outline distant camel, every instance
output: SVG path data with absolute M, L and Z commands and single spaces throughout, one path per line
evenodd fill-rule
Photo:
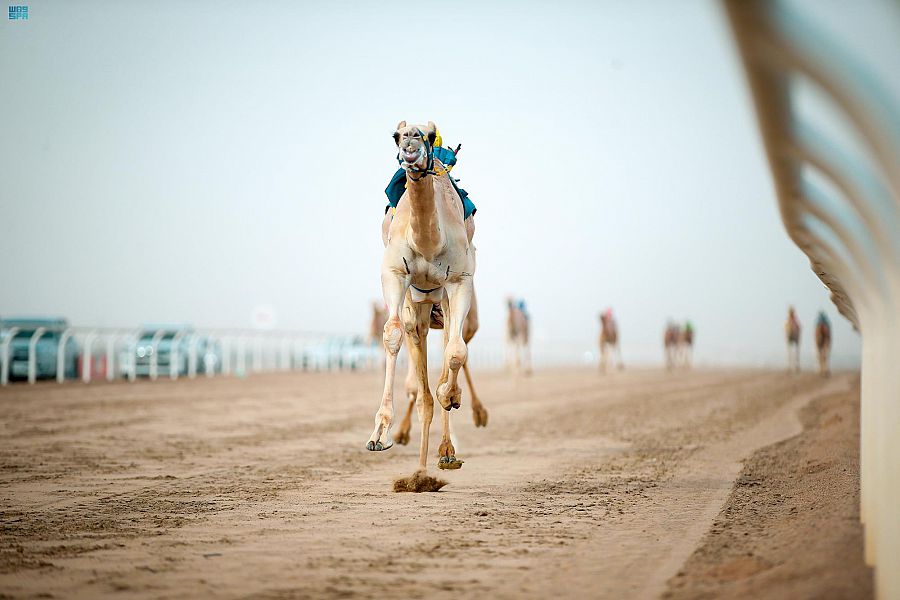
M 608 309 L 600 314 L 600 318 L 601 328 L 599 336 L 600 356 L 600 369 L 603 373 L 607 373 L 610 352 L 614 353 L 617 359 L 617 363 L 620 370 L 624 368 L 619 342 L 617 324 L 613 316 L 612 309 Z
M 788 317 L 785 323 L 785 331 L 787 344 L 788 358 L 788 371 L 800 372 L 799 349 L 801 327 L 796 315 L 795 309 L 791 306 L 788 311 Z
M 368 338 L 370 344 L 373 345 L 380 343 L 381 341 L 384 325 L 387 320 L 387 312 L 382 302 L 378 301 L 372 301 L 372 314 L 370 322 Z
M 512 297 L 507 299 L 507 332 L 508 354 L 508 366 L 517 373 L 524 367 L 524 374 L 530 374 L 532 369 L 530 351 L 530 320 L 525 308 L 524 300 L 515 301 Z
M 832 342 L 832 338 L 830 322 L 824 312 L 820 312 L 818 316 L 815 333 L 815 339 L 818 357 L 820 374 L 825 375 L 830 375 L 830 370 L 829 361 Z
M 678 360 L 678 355 L 681 332 L 679 327 L 675 322 L 670 320 L 667 324 L 664 333 L 664 346 L 666 365 L 666 369 L 671 370 L 677 366 Z
M 691 368 L 692 363 L 693 345 L 695 332 L 692 324 L 690 321 L 686 321 L 684 326 L 681 330 L 678 342 L 680 356 L 681 360 L 680 361 L 682 366 L 687 369 Z
M 387 319 L 387 312 L 383 303 L 378 301 L 372 301 L 372 313 L 370 321 L 368 336 L 368 343 L 372 346 L 376 346 L 381 345 L 381 339 L 384 326 Z M 377 360 L 374 356 L 369 361 L 368 368 L 374 368 Z M 384 367 L 384 354 L 382 358 L 381 366 Z

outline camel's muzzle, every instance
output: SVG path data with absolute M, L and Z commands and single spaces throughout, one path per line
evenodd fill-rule
M 404 150 L 400 154 L 402 160 L 406 163 L 410 165 L 414 165 L 421 160 L 421 152 L 418 150 L 411 152 Z

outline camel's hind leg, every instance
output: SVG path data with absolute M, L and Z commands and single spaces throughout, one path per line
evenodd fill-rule
M 408 301 L 404 322 L 407 334 L 411 342 L 408 346 L 410 353 L 410 361 L 414 365 L 418 386 L 416 400 L 417 410 L 422 429 L 421 434 L 420 446 L 419 469 L 425 472 L 429 440 L 430 428 L 433 417 L 434 403 L 428 383 L 427 360 L 427 336 L 430 324 L 432 305 L 428 303 L 420 304 L 414 304 Z
M 468 360 L 463 365 L 464 374 L 470 391 L 473 417 L 476 427 L 486 427 L 488 420 L 488 413 L 475 392 L 468 366 Z M 463 328 L 463 340 L 468 345 L 478 330 L 479 326 L 476 295 L 473 289 L 472 302 L 468 315 L 467 314 Z M 446 345 L 446 334 L 445 336 L 445 347 Z
M 463 366 L 464 374 L 470 391 L 472 408 L 473 419 L 476 427 L 486 427 L 488 420 L 488 412 L 476 394 L 472 382 L 467 361 Z
M 524 371 L 526 375 L 531 375 L 533 371 L 530 341 L 526 339 L 523 345 L 524 362 L 525 366 Z
M 461 391 L 457 381 L 460 368 L 464 365 L 467 359 L 467 347 L 462 336 L 463 326 L 471 305 L 473 290 L 473 286 L 470 276 L 457 283 L 445 283 L 449 298 L 449 323 L 445 313 L 445 329 L 449 338 L 445 347 L 441 381 L 437 389 L 437 398 L 442 407 L 448 411 L 461 406 Z
M 408 371 L 405 383 L 405 387 L 408 401 L 408 406 L 404 417 L 400 423 L 398 431 L 394 434 L 394 441 L 399 444 L 404 445 L 408 444 L 410 440 L 411 422 L 411 417 L 416 400 L 418 388 L 418 379 L 413 361 L 410 358 Z M 407 343 L 407 348 L 411 357 L 412 355 Z

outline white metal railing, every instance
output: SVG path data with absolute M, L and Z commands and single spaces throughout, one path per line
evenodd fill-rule
M 2 341 L 2 353 L 0 353 L 0 359 L 2 359 L 2 365 L 0 365 L 0 385 L 7 385 L 9 380 L 9 374 L 11 358 L 10 355 L 10 346 L 13 339 L 19 331 L 19 327 L 11 327 L 6 333 L 6 337 L 0 337 Z
M 72 329 L 67 329 L 61 333 L 59 342 L 57 347 L 56 366 L 56 376 L 57 382 L 62 383 L 65 379 L 66 372 L 65 357 L 66 353 L 65 350 L 67 345 L 73 334 Z
M 107 381 L 122 379 L 133 382 L 142 377 L 155 381 L 161 374 L 169 379 L 192 378 L 199 376 L 232 375 L 245 376 L 252 373 L 297 370 L 323 371 L 380 370 L 384 364 L 380 342 L 370 346 L 361 336 L 295 332 L 218 329 L 191 330 L 84 327 L 68 327 L 60 331 L 58 340 L 53 341 L 56 372 L 51 374 L 41 370 L 39 354 L 44 353 L 42 335 L 30 334 L 28 382 L 51 375 L 60 383 L 66 381 L 76 355 L 81 361 L 75 377 L 88 384 L 99 376 Z M 582 363 L 582 355 L 592 349 L 587 345 L 575 342 L 555 341 L 535 345 L 535 363 L 540 366 Z M 476 336 L 469 348 L 469 362 L 476 369 L 500 369 L 505 367 L 507 347 L 504 341 Z M 22 335 L 19 329 L 3 330 L 0 342 L 0 380 L 4 386 L 9 380 L 11 341 L 16 334 Z M 430 353 L 440 354 L 442 336 L 435 332 L 429 338 Z M 98 373 L 99 367 L 105 367 L 105 372 Z
M 37 375 L 37 364 L 36 349 L 37 343 L 40 339 L 48 330 L 44 327 L 37 327 L 29 340 L 28 353 L 28 362 L 27 373 L 28 381 L 31 385 L 35 383 Z
M 724 0 L 728 16 L 747 73 L 782 215 L 789 236 L 809 256 L 812 269 L 830 289 L 836 308 L 858 328 L 862 336 L 860 514 L 865 530 L 865 558 L 875 569 L 876 590 L 879 598 L 900 598 L 900 370 L 895 365 L 900 352 L 900 99 L 896 94 L 900 87 L 900 12 L 895 4 L 873 1 L 853 5 L 854 20 L 839 12 L 843 6 L 809 2 Z M 887 47 L 876 53 L 866 53 L 868 37 L 878 31 L 890 31 Z M 865 32 L 852 26 L 868 21 Z M 829 16 L 827 30 L 819 23 Z
M 133 382 L 140 377 L 156 380 L 161 373 L 172 379 L 183 377 L 194 378 L 201 374 L 210 377 L 220 374 L 245 376 L 251 373 L 300 369 L 317 370 L 363 370 L 379 366 L 380 347 L 370 347 L 360 342 L 361 336 L 319 334 L 283 331 L 156 329 L 70 327 L 62 328 L 50 351 L 43 338 L 50 330 L 49 326 L 29 331 L 27 369 L 17 365 L 19 377 L 26 375 L 30 384 L 41 378 L 51 377 L 62 383 L 69 377 L 72 362 L 77 358 L 81 361 L 75 377 L 88 384 L 97 377 L 98 368 L 105 366 L 105 373 L 99 375 L 109 382 L 122 378 Z M 0 337 L 0 384 L 7 385 L 10 380 L 12 364 L 15 360 L 12 349 L 13 338 L 22 339 L 21 327 L 2 330 Z M 51 373 L 48 361 L 56 366 Z M 73 344 L 79 349 L 73 353 Z M 48 359 L 48 350 L 54 354 Z

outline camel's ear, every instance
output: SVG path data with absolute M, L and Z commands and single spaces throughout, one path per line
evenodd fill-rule
M 429 121 L 426 128 L 426 133 L 429 143 L 429 144 L 433 146 L 436 138 L 436 131 L 437 129 L 435 123 L 431 121 Z
M 393 134 L 393 138 L 396 144 L 399 146 L 400 136 L 399 130 L 406 127 L 406 121 L 404 120 L 398 123 L 395 131 Z

